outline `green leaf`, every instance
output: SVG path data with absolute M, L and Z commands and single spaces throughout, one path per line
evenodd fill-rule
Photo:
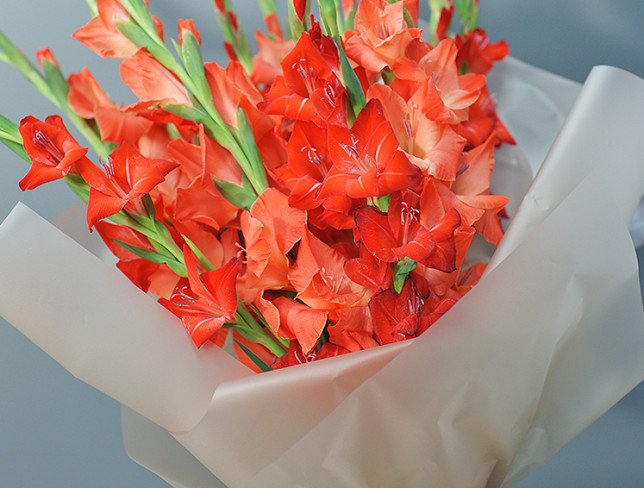
M 212 106 L 213 102 L 211 90 L 206 78 L 204 70 L 204 64 L 200 46 L 196 38 L 190 31 L 185 31 L 183 38 L 183 44 L 180 48 L 184 66 L 189 76 L 194 84 L 195 91 L 194 96 L 206 106 Z
M 391 195 L 385 195 L 387 196 L 379 197 L 374 197 L 373 201 L 375 206 L 383 213 L 387 213 L 388 211 Z
M 86 3 L 91 16 L 94 17 L 98 16 L 97 0 L 86 0 Z
M 193 241 L 189 239 L 186 235 L 182 234 L 184 240 L 188 246 L 201 262 L 207 270 L 213 270 L 216 268 L 209 259 L 205 255 L 196 245 Z
M 153 20 L 149 9 L 144 0 L 120 0 L 121 5 L 125 8 L 133 19 L 147 32 L 152 36 L 157 36 Z
M 336 4 L 334 0 L 318 0 L 318 4 L 324 33 L 332 37 L 339 37 L 340 33 L 338 23 L 338 13 Z
M 452 0 L 428 0 L 430 11 L 429 29 L 430 39 L 430 44 L 434 46 L 438 44 L 438 40 L 436 36 L 436 31 L 440 18 L 442 10 L 450 6 Z
M 155 218 L 156 213 L 156 209 L 153 201 L 150 195 L 146 194 L 142 197 L 142 201 L 148 215 L 151 220 L 154 220 Z
M 168 112 L 176 115 L 182 118 L 193 121 L 199 123 L 203 123 L 208 117 L 206 113 L 202 110 L 197 108 L 183 105 L 175 104 L 163 104 L 159 107 Z
M 241 209 L 250 209 L 250 208 L 257 198 L 257 195 L 250 184 L 247 178 L 243 175 L 242 180 L 242 185 L 240 186 L 233 183 L 213 179 L 214 183 L 225 198 L 233 205 Z
M 9 119 L 1 115 L 0 116 L 0 138 L 9 141 L 22 145 L 23 140 L 21 134 L 20 134 L 18 125 Z
M 406 257 L 400 261 L 396 264 L 394 274 L 394 290 L 398 293 L 400 293 L 402 289 L 406 279 L 410 272 L 416 268 L 417 264 L 413 259 Z
M 272 371 L 272 368 L 265 363 L 256 355 L 252 351 L 239 341 L 235 339 L 235 342 L 256 366 L 258 366 L 262 372 Z
M 385 84 L 390 85 L 395 79 L 395 75 L 393 71 L 388 67 L 386 67 L 381 70 L 381 75 L 383 80 Z
M 180 276 L 187 276 L 185 265 L 177 261 L 173 258 L 144 249 L 133 246 L 130 245 L 118 240 L 112 240 L 117 244 L 141 258 L 154 263 L 161 264 L 165 264 L 173 271 Z
M 292 39 L 297 41 L 304 31 L 308 30 L 308 20 L 310 13 L 310 0 L 306 1 L 304 14 L 302 20 L 299 19 L 294 8 L 294 0 L 287 0 L 288 4 L 288 24 L 290 36 Z
M 265 17 L 270 15 L 276 13 L 277 6 L 276 5 L 276 0 L 258 0 L 260 7 L 264 16 Z
M 461 31 L 466 34 L 475 29 L 478 23 L 479 8 L 477 0 L 456 0 L 456 9 L 461 21 Z
M 57 97 L 61 104 L 66 103 L 68 92 L 69 94 L 69 86 L 63 74 L 58 65 L 47 60 L 43 60 L 43 69 L 46 80 L 54 95 Z
M 246 168 L 243 161 L 239 161 L 251 184 L 259 196 L 268 186 L 268 182 L 266 172 L 262 158 L 257 147 L 253 131 L 244 111 L 240 108 L 237 114 L 237 120 L 238 126 L 236 131 L 232 130 L 233 134 L 237 133 L 237 140 L 246 156 L 249 167 Z
M 340 65 L 340 70 L 343 84 L 347 90 L 354 117 L 357 117 L 360 112 L 364 107 L 366 103 L 366 98 L 359 80 L 355 72 L 352 68 L 345 53 L 339 38 L 334 39 L 338 50 Z

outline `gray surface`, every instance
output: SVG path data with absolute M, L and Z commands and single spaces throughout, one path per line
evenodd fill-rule
M 110 399 L 76 380 L 6 323 L 0 319 L 0 487 L 159 487 L 167 485 L 129 460 L 122 449 L 118 406 Z M 641 34 L 644 6 L 643 0 L 544 0 L 537 2 L 526 0 L 483 0 L 482 22 L 494 38 L 504 37 L 510 42 L 516 57 L 582 82 L 592 65 L 605 63 L 623 67 L 644 76 L 644 47 Z M 521 488 L 544 487 L 644 487 L 644 385 L 629 395 L 556 456 L 550 463 L 519 484 Z M 101 60 L 71 39 L 68 34 L 87 20 L 83 0 L 1 0 L 0 27 L 30 53 L 44 45 L 53 47 L 66 71 L 76 71 L 87 64 L 115 98 L 128 102 L 132 98 L 118 80 L 115 62 Z M 53 184 L 34 192 L 22 194 L 16 184 L 25 172 L 25 165 L 2 146 L 0 152 L 0 219 L 4 218 L 19 199 L 46 217 L 53 217 L 75 200 L 63 185 Z M 209 59 L 221 61 L 220 38 L 214 22 L 209 0 L 152 0 L 153 9 L 166 21 L 168 33 L 174 35 L 174 19 L 178 17 L 194 17 L 203 33 Z M 44 117 L 55 110 L 8 67 L 0 65 L 1 113 L 17 121 L 26 113 Z M 253 0 L 238 1 L 246 30 L 251 33 L 259 26 L 260 18 Z M 640 250 L 640 263 L 644 258 L 644 250 Z

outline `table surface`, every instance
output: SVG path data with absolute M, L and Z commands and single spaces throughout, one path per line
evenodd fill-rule
M 118 405 L 106 396 L 75 379 L 0 318 L 0 485 L 10 487 L 159 487 L 168 485 L 127 458 L 122 446 Z M 493 39 L 504 38 L 510 42 L 515 57 L 581 82 L 593 65 L 608 64 L 620 66 L 644 77 L 644 47 L 641 35 L 641 22 L 644 18 L 644 3 L 640 0 L 568 0 L 564 5 L 559 0 L 487 0 L 482 2 L 481 25 L 487 28 Z M 643 383 L 565 448 L 549 463 L 518 484 L 520 488 L 543 487 L 644 487 L 644 387 Z M 65 70 L 69 72 L 88 66 L 116 100 L 131 102 L 132 96 L 119 81 L 116 62 L 101 60 L 69 37 L 70 33 L 85 22 L 88 15 L 82 0 L 57 1 L 2 1 L 0 27 L 28 53 L 46 45 L 53 48 Z M 1 146 L 2 176 L 0 183 L 0 221 L 20 199 L 45 217 L 52 218 L 75 201 L 63 184 L 55 183 L 35 192 L 21 194 L 16 183 L 26 171 L 22 162 Z M 195 17 L 204 37 L 207 59 L 222 62 L 221 39 L 215 23 L 209 0 L 152 0 L 153 10 L 165 21 L 168 35 L 175 36 L 175 18 Z M 55 110 L 10 68 L 2 65 L 0 69 L 0 113 L 17 121 L 27 113 L 43 117 Z M 259 28 L 260 17 L 254 1 L 236 0 L 247 33 Z M 640 263 L 644 262 L 644 251 L 641 247 L 639 254 Z

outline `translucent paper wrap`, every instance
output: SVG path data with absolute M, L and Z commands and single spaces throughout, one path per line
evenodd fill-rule
M 195 351 L 180 322 L 109 266 L 24 206 L 18 205 L 0 228 L 0 314 L 75 375 L 123 403 L 124 444 L 131 457 L 177 487 L 217 486 L 217 478 L 230 487 L 508 487 L 551 456 L 644 379 L 644 321 L 634 248 L 627 226 L 644 190 L 644 151 L 641 144 L 644 107 L 644 80 L 611 67 L 594 68 L 561 129 L 564 118 L 580 87 L 511 59 L 496 71 L 494 84 L 501 112 L 526 154 L 508 147 L 499 154 L 495 188 L 522 201 L 509 207 L 513 220 L 482 281 L 431 328 L 414 340 L 255 376 L 216 346 Z M 558 136 L 529 190 L 530 166 L 536 169 L 557 132 Z

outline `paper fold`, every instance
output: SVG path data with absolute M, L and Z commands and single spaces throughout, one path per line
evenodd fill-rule
M 194 457 L 230 487 L 329 487 L 394 486 L 487 487 L 508 486 L 543 462 L 644 378 L 644 322 L 635 254 L 626 224 L 644 189 L 644 157 L 638 133 L 644 111 L 644 81 L 623 71 L 602 67 L 594 70 L 514 219 L 483 281 L 423 336 L 414 340 L 255 376 L 221 350 L 212 347 L 196 351 L 177 320 L 128 281 L 23 206 L 18 206 L 0 227 L 0 314 L 73 373 L 169 431 Z M 525 151 L 532 162 L 538 153 L 537 143 Z M 196 470 L 193 486 L 198 486 L 203 472 Z M 542 111 L 546 122 L 555 109 Z
M 128 279 L 87 251 L 24 205 L 19 203 L 0 226 L 0 275 L 2 279 L 2 291 L 0 295 L 0 313 L 9 322 L 74 375 L 171 431 L 184 431 L 192 429 L 204 415 L 218 383 L 251 373 L 243 365 L 215 346 L 211 346 L 197 350 L 186 338 L 185 332 L 173 316 L 132 284 Z

